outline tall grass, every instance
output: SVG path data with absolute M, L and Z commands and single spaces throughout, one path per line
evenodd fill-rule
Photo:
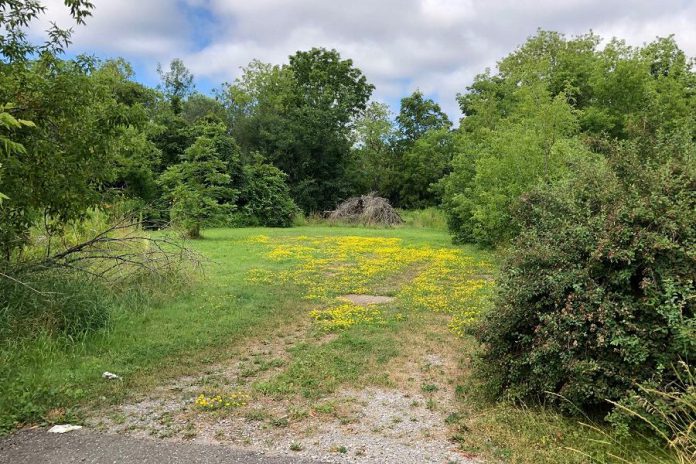
M 78 275 L 62 270 L 43 270 L 38 272 L 14 274 L 13 279 L 0 277 L 0 342 L 11 339 L 32 337 L 40 333 L 77 338 L 88 332 L 97 330 L 106 326 L 109 320 L 110 295 L 108 291 L 101 283 L 82 275 Z
M 400 210 L 399 212 L 405 222 L 405 226 L 420 228 L 427 228 L 436 230 L 447 231 L 447 224 L 446 217 L 443 211 L 437 208 L 432 207 L 419 210 Z
M 115 320 L 134 317 L 145 308 L 172 297 L 173 289 L 186 289 L 186 283 L 195 280 L 185 256 L 165 249 L 168 242 L 158 241 L 153 252 L 153 243 L 136 225 L 109 229 L 112 219 L 102 211 L 92 211 L 82 222 L 70 225 L 57 233 L 50 233 L 50 224 L 36 227 L 31 231 L 30 242 L 11 262 L 0 262 L 0 433 L 22 423 L 51 421 L 50 410 L 61 410 L 54 420 L 70 418 L 69 406 L 85 395 L 85 388 L 79 386 L 78 374 L 70 360 L 85 357 L 95 359 L 99 354 L 84 348 L 107 334 Z M 56 263 L 47 257 L 89 241 L 106 230 L 110 231 L 101 248 L 90 248 L 80 254 L 72 255 L 73 261 Z M 171 261 L 179 260 L 183 265 L 169 266 L 159 264 L 158 258 L 171 254 Z M 86 372 L 100 374 L 99 369 L 92 366 Z M 117 269 L 109 274 L 97 272 L 103 269 Z M 73 263 L 80 263 L 80 268 L 73 267 Z M 41 371 L 40 366 L 52 367 Z
M 638 420 L 649 428 L 666 446 L 672 453 L 679 464 L 691 464 L 696 463 L 696 369 L 682 361 L 674 369 L 677 379 L 668 389 L 662 390 L 644 386 L 638 386 L 638 393 L 630 401 L 622 403 L 613 403 L 617 408 L 617 412 L 622 413 Z

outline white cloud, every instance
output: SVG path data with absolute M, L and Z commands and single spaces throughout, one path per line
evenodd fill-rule
M 436 97 L 452 117 L 458 117 L 455 94 L 464 90 L 476 74 L 493 65 L 540 27 L 570 34 L 586 33 L 591 29 L 605 37 L 618 36 L 635 45 L 672 33 L 689 55 L 696 56 L 696 0 L 632 0 L 353 0 L 349 2 L 333 2 L 321 0 L 95 0 L 96 9 L 86 28 L 79 28 L 74 36 L 76 48 L 108 55 L 122 55 L 127 58 L 151 61 L 153 70 L 157 62 L 165 62 L 175 56 L 182 57 L 195 75 L 221 82 L 234 80 L 241 68 L 254 58 L 279 64 L 297 50 L 318 46 L 338 49 L 344 57 L 351 57 L 377 87 L 375 98 L 392 102 L 417 88 Z M 63 9 L 61 0 L 48 0 L 52 13 Z M 204 27 L 195 19 L 202 14 L 206 19 Z M 57 16 L 62 22 L 68 16 L 63 12 Z
M 95 5 L 92 16 L 87 18 L 87 27 L 74 26 L 63 0 L 43 0 L 47 8 L 47 13 L 34 28 L 35 33 L 39 35 L 49 26 L 49 20 L 57 22 L 60 27 L 74 27 L 73 46 L 81 51 L 92 51 L 112 55 L 119 55 L 153 59 L 176 54 L 178 50 L 186 50 L 191 45 L 188 39 L 191 31 L 189 22 L 181 9 L 174 7 L 172 0 L 92 0 Z

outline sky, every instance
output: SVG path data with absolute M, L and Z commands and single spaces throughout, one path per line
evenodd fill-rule
M 539 28 L 561 32 L 570 36 L 593 31 L 605 38 L 618 37 L 633 45 L 640 45 L 657 37 L 674 34 L 679 45 L 690 56 L 696 56 L 696 0 L 304 0 L 92 0 L 96 7 L 86 26 L 75 26 L 70 54 L 89 53 L 103 58 L 122 57 L 133 63 L 137 80 L 150 85 L 158 83 L 157 64 L 167 65 L 172 58 L 181 58 L 194 75 L 198 91 L 209 93 L 224 82 L 232 82 L 252 59 L 278 64 L 287 62 L 287 57 L 297 51 L 315 47 L 336 48 L 344 58 L 351 58 L 376 87 L 373 99 L 387 103 L 397 112 L 400 98 L 418 89 L 437 101 L 453 120 L 459 120 L 460 115 L 455 98 L 486 68 L 494 69 L 497 61 L 515 49 Z M 62 0 L 43 0 L 49 11 L 45 18 L 31 25 L 31 34 L 39 39 L 51 19 L 63 27 L 72 24 Z

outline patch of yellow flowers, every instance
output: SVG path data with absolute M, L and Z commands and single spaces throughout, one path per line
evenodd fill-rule
M 241 392 L 234 392 L 229 394 L 221 395 L 208 396 L 201 394 L 195 399 L 195 404 L 198 408 L 206 410 L 214 410 L 228 408 L 236 408 L 245 406 L 250 401 L 250 397 L 247 393 Z
M 335 331 L 342 330 L 357 324 L 381 323 L 384 319 L 380 310 L 374 305 L 362 306 L 349 303 L 321 310 L 314 310 L 310 312 L 310 315 L 324 331 Z
M 297 285 L 305 289 L 304 298 L 328 305 L 328 309 L 314 310 L 310 314 L 323 329 L 330 330 L 341 330 L 356 324 L 378 323 L 385 319 L 376 305 L 362 306 L 347 304 L 338 297 L 343 294 L 365 294 L 385 279 L 397 277 L 407 271 L 416 274 L 409 282 L 401 282 L 396 301 L 404 309 L 436 311 L 453 315 L 448 326 L 454 333 L 462 335 L 465 327 L 474 321 L 487 304 L 494 282 L 490 276 L 493 267 L 488 263 L 476 260 L 459 249 L 404 245 L 402 239 L 352 236 L 328 237 L 286 237 L 270 239 L 264 235 L 249 240 L 267 245 L 270 249 L 265 255 L 267 259 L 278 262 L 288 262 L 291 267 L 278 273 L 262 269 L 253 269 L 247 276 L 247 281 L 270 284 L 280 281 Z

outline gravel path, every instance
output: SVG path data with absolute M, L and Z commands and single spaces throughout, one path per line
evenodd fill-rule
M 452 432 L 446 422 L 448 415 L 456 410 L 454 387 L 450 382 L 456 375 L 455 355 L 442 346 L 419 346 L 397 366 L 393 366 L 390 378 L 394 384 L 391 388 L 340 389 L 316 402 L 291 395 L 279 396 L 255 394 L 249 404 L 238 409 L 222 411 L 203 411 L 194 406 L 194 398 L 203 391 L 250 390 L 250 384 L 273 377 L 285 369 L 289 357 L 288 348 L 303 340 L 302 328 L 297 328 L 290 338 L 270 337 L 269 341 L 252 343 L 237 356 L 220 364 L 206 367 L 205 372 L 180 378 L 117 404 L 95 409 L 86 420 L 87 430 L 145 440 L 159 439 L 163 442 L 183 446 L 212 446 L 263 456 L 283 457 L 292 461 L 260 461 L 265 462 L 320 462 L 342 464 L 469 464 L 479 462 L 475 456 L 461 452 L 450 439 Z M 324 338 L 313 343 L 327 343 Z
M 0 464 L 71 464 L 75 463 L 88 464 L 136 463 L 143 464 L 206 464 L 229 463 L 262 464 L 317 464 L 321 462 L 292 457 L 273 456 L 259 453 L 236 450 L 225 446 L 175 442 L 96 433 L 84 429 L 64 434 L 51 434 L 42 429 L 35 429 L 20 432 L 4 438 L 0 439 Z

